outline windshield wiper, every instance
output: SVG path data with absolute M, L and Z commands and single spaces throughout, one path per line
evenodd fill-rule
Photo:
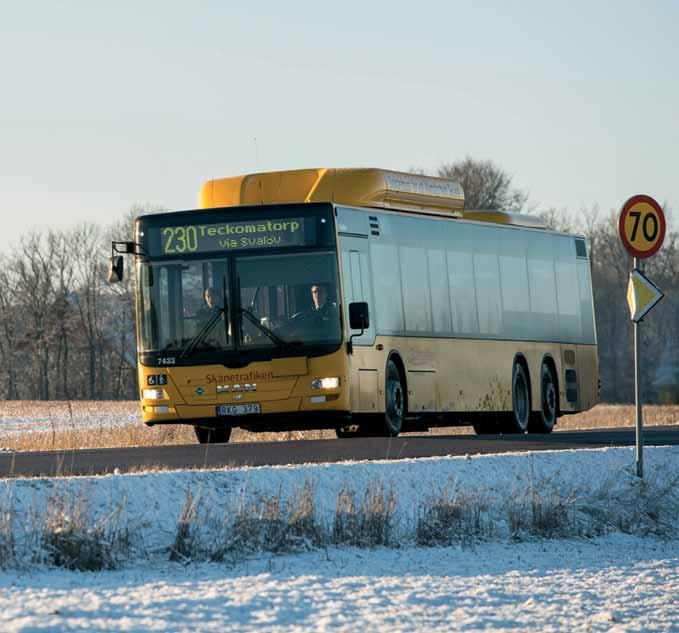
M 278 347 L 285 349 L 294 349 L 304 344 L 300 341 L 286 341 L 273 332 L 271 329 L 262 324 L 255 314 L 252 313 L 249 309 L 238 306 L 237 311 L 247 316 L 248 320 L 264 334 Z M 236 283 L 237 295 L 239 298 L 241 295 L 241 288 L 240 277 L 237 277 Z M 259 285 L 256 292 L 257 294 L 259 291 Z
M 222 314 L 225 314 L 225 308 L 221 307 L 211 316 L 209 320 L 193 338 L 192 338 L 181 352 L 178 358 L 186 358 L 194 352 L 196 348 L 203 340 L 214 326 L 217 322 Z
M 277 335 L 270 329 L 262 324 L 256 316 L 246 308 L 240 307 L 239 309 L 243 314 L 247 316 L 249 321 L 255 326 L 279 347 L 286 347 L 297 343 L 291 343 L 284 340 Z
M 226 289 L 226 278 L 222 276 L 222 291 L 223 303 L 222 307 L 217 308 L 216 312 L 212 315 L 208 321 L 194 337 L 189 342 L 185 347 L 180 354 L 179 358 L 185 358 L 192 354 L 198 346 L 204 339 L 217 322 L 220 316 L 224 314 L 224 319 L 225 339 L 228 345 L 229 339 L 229 329 L 227 316 L 228 312 L 228 307 Z
M 226 276 L 222 274 L 222 292 L 223 304 L 222 309 L 224 316 L 224 323 L 225 339 L 228 345 L 230 337 L 229 328 L 229 324 L 230 318 L 228 310 L 228 305 L 226 287 Z

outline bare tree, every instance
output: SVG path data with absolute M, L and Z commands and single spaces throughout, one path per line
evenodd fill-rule
M 74 322 L 73 310 L 68 300 L 72 298 L 73 288 L 74 264 L 72 255 L 73 237 L 70 233 L 52 230 L 47 233 L 47 239 L 52 255 L 52 263 L 54 282 L 54 304 L 51 311 L 53 325 L 51 329 L 53 333 L 54 341 L 53 345 L 56 349 L 55 369 L 56 387 L 55 391 L 57 399 L 70 399 L 71 395 L 69 383 L 71 342 L 73 338 Z
M 38 399 L 47 400 L 50 396 L 50 324 L 51 308 L 54 301 L 53 254 L 53 244 L 40 233 L 33 232 L 20 241 L 19 249 L 14 251 L 13 261 L 17 276 L 17 287 L 18 305 L 27 318 L 28 324 L 24 340 L 27 346 L 35 349 L 33 360 L 36 375 L 34 382 L 38 388 Z
M 108 293 L 112 300 L 111 305 L 108 344 L 117 357 L 113 377 L 113 396 L 117 398 L 126 396 L 132 397 L 134 390 L 130 388 L 130 383 L 134 384 L 136 373 L 136 359 L 134 334 L 135 304 L 135 271 L 132 265 L 127 270 L 121 283 L 108 286 Z M 163 210 L 161 208 L 135 205 L 125 216 L 108 228 L 107 242 L 112 240 L 121 241 L 134 241 L 134 219 L 139 215 Z
M 465 195 L 465 208 L 472 210 L 503 210 L 519 212 L 523 209 L 528 199 L 528 195 L 522 190 L 512 187 L 512 176 L 490 160 L 482 161 L 467 156 L 462 160 L 451 163 L 444 163 L 436 170 L 439 177 L 452 178 L 462 185 Z
M 111 286 L 106 283 L 105 272 L 111 239 L 133 240 L 133 219 L 138 215 L 163 210 L 153 205 L 136 205 L 126 216 L 106 229 L 95 225 L 85 225 L 65 231 L 34 232 L 24 236 L 8 256 L 0 257 L 0 398 L 91 398 L 134 398 L 136 391 L 136 362 L 134 332 L 134 268 L 130 268 L 122 284 Z
M 95 399 L 102 386 L 100 367 L 102 344 L 102 293 L 104 285 L 105 265 L 105 253 L 102 248 L 102 231 L 98 226 L 91 224 L 83 224 L 73 232 L 73 246 L 75 294 L 74 300 L 83 334 L 86 340 L 88 360 L 87 364 L 88 394 L 89 399 Z
M 542 218 L 548 228 L 554 230 L 564 232 L 570 232 L 577 231 L 578 224 L 571 216 L 565 208 L 560 210 L 553 207 L 537 212 L 538 217 Z
M 5 398 L 12 400 L 19 398 L 17 379 L 17 360 L 16 345 L 18 314 L 16 303 L 17 291 L 17 280 L 14 268 L 6 257 L 0 257 L 0 355 L 5 374 Z

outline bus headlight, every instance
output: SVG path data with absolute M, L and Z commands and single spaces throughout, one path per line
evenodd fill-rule
M 143 389 L 142 394 L 143 399 L 150 400 L 159 400 L 167 398 L 165 391 L 162 389 L 157 389 L 153 388 L 151 389 Z
M 317 378 L 311 381 L 311 389 L 335 389 L 339 387 L 339 383 L 340 381 L 339 377 L 328 377 L 324 378 Z

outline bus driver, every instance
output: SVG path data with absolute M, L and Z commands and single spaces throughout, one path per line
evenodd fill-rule
M 205 334 L 205 340 L 221 346 L 225 344 L 231 333 L 231 328 L 229 323 L 228 330 L 228 336 L 224 329 L 223 320 L 228 317 L 223 313 L 224 309 L 224 301 L 221 289 L 214 287 L 209 287 L 203 292 L 204 303 L 202 307 L 198 309 L 193 318 L 197 332 L 204 327 L 218 314 L 222 315 L 218 318 L 219 324 L 215 322 Z
M 333 302 L 328 302 L 328 291 L 325 285 L 318 283 L 311 286 L 310 292 L 311 292 L 312 305 L 310 313 L 310 316 L 317 316 L 321 317 L 325 315 L 330 316 L 335 314 L 338 306 Z

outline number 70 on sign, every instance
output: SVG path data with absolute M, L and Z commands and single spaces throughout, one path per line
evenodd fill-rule
M 619 231 L 622 242 L 626 249 L 632 256 L 643 259 L 652 256 L 659 250 L 663 243 L 666 230 L 666 223 L 663 211 L 659 204 L 649 196 L 641 194 L 632 197 L 624 204 L 619 217 Z

